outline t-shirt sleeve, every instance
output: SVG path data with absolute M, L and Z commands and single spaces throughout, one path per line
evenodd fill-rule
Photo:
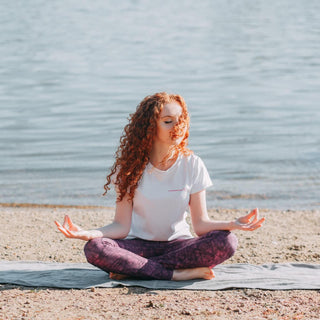
M 193 174 L 193 183 L 190 190 L 190 194 L 196 193 L 209 187 L 212 186 L 212 181 L 210 177 L 206 167 L 201 158 L 197 157 L 196 158 L 194 163 Z

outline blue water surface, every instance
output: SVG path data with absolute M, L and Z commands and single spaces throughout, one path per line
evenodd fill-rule
M 73 1 L 13 0 L 0 4 L 0 202 L 37 203 L 76 205 L 114 205 L 114 193 L 101 198 L 105 177 L 113 161 L 113 156 L 128 116 L 145 95 L 160 91 L 179 93 L 186 99 L 191 115 L 190 148 L 202 157 L 214 182 L 214 186 L 208 190 L 208 207 L 304 209 L 319 208 L 320 200 L 320 54 L 320 2 L 315 0 L 239 1 L 205 0 L 198 2 L 186 0 Z

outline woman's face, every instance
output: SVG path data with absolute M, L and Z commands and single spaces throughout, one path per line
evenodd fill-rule
M 182 113 L 182 108 L 179 103 L 175 102 L 169 102 L 171 103 L 165 104 L 161 112 L 157 121 L 157 132 L 156 136 L 155 141 L 156 142 L 167 145 L 179 145 L 184 137 L 186 130 L 184 130 L 182 134 L 177 137 L 176 139 L 172 138 L 171 133 L 173 131 L 174 127 L 179 121 L 179 119 Z

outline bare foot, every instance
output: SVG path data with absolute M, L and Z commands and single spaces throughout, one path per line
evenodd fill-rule
M 200 279 L 204 279 L 209 280 L 214 278 L 215 276 L 213 270 L 207 267 L 197 267 L 199 268 L 182 269 L 178 269 L 173 272 L 172 280 L 179 281 L 183 280 Z
M 131 277 L 129 276 L 124 274 L 120 274 L 111 272 L 109 274 L 109 278 L 115 280 L 121 280 L 126 279 Z

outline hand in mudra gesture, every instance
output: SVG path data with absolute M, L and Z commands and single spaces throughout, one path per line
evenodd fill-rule
M 246 231 L 253 231 L 261 227 L 265 219 L 264 217 L 260 219 L 259 218 L 259 211 L 257 208 L 253 210 L 250 213 L 235 220 L 235 229 Z
M 82 229 L 78 226 L 74 224 L 68 215 L 64 216 L 64 221 L 63 225 L 56 221 L 55 222 L 59 231 L 63 233 L 67 238 L 79 239 L 87 241 L 90 240 L 90 233 L 87 231 Z

